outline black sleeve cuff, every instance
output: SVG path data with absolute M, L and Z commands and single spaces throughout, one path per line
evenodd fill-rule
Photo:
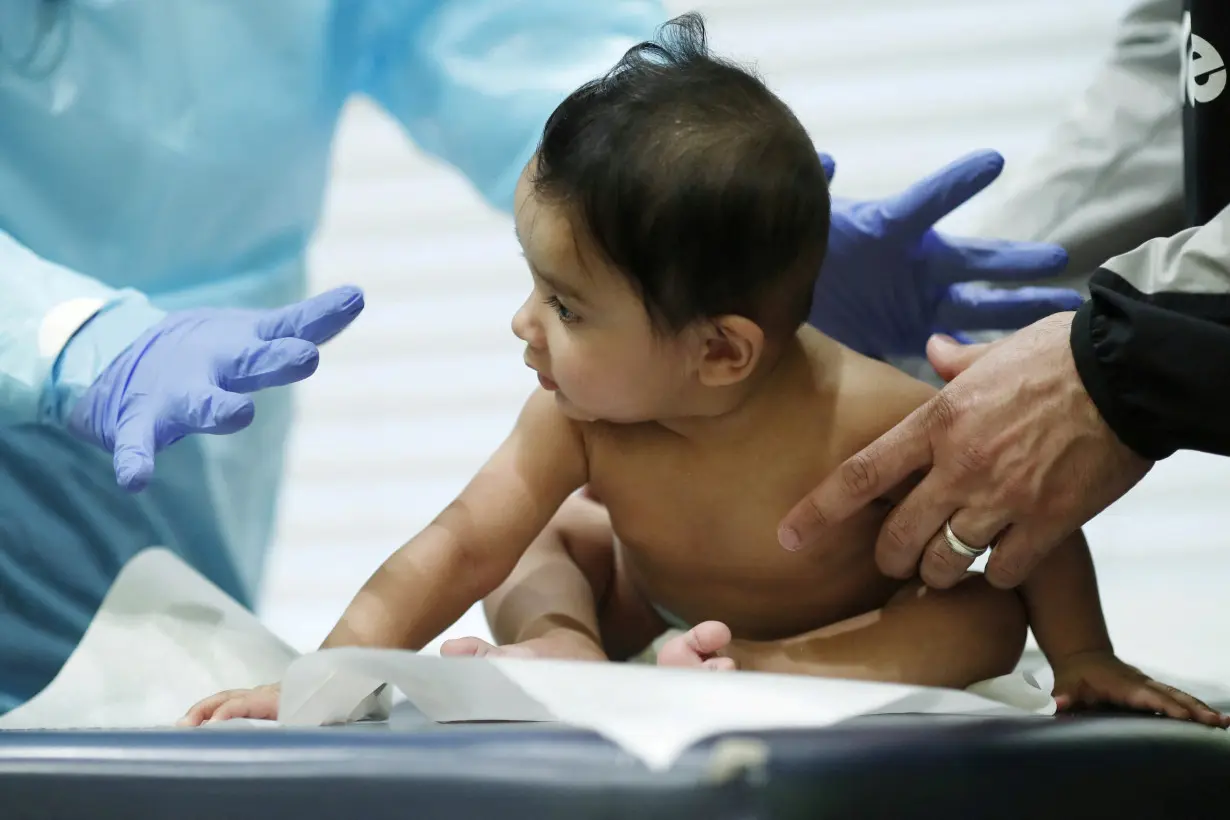
M 1122 442 L 1146 459 L 1159 460 L 1182 448 L 1230 456 L 1230 296 L 1223 294 L 1142 294 L 1113 273 L 1101 269 L 1090 282 L 1090 299 L 1075 313 L 1069 340 L 1079 376 L 1099 412 Z
M 1089 299 L 1075 313 L 1070 332 L 1070 342 L 1076 368 L 1086 390 L 1101 416 L 1114 433 L 1125 445 L 1144 458 L 1155 461 L 1170 455 L 1175 451 L 1159 441 L 1151 440 L 1149 422 L 1136 417 L 1130 404 L 1121 400 L 1114 387 L 1110 368 L 1103 365 L 1098 356 L 1098 341 L 1105 340 L 1095 338 L 1093 301 Z

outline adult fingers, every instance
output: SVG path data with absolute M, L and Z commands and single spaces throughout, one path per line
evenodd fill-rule
M 221 363 L 216 377 L 220 388 L 237 393 L 248 393 L 273 387 L 283 386 L 306 379 L 314 373 L 319 365 L 319 351 L 315 344 L 309 341 L 291 337 L 261 343 L 245 349 L 235 356 Z
M 156 433 L 159 420 L 156 406 L 150 399 L 138 399 L 122 410 L 116 425 L 113 449 L 113 466 L 117 482 L 121 488 L 129 492 L 139 492 L 146 487 L 153 474 L 156 449 Z
M 943 218 L 981 191 L 999 176 L 1004 164 L 1003 156 L 993 151 L 980 151 L 965 156 L 934 172 L 883 204 L 884 216 L 898 224 L 907 233 L 920 236 Z
M 902 579 L 913 577 L 918 571 L 923 552 L 933 535 L 939 532 L 955 508 L 948 498 L 943 478 L 935 471 L 931 471 L 896 505 L 883 522 L 875 546 L 875 558 L 880 571 L 890 577 Z
M 365 303 L 362 291 L 355 286 L 343 286 L 291 305 L 267 311 L 257 322 L 257 335 L 267 341 L 283 338 L 297 338 L 319 345 L 327 341 L 347 327 L 362 311 Z
M 785 516 L 779 525 L 778 538 L 780 545 L 789 550 L 798 550 L 814 542 L 826 529 L 843 521 L 903 481 L 913 472 L 930 465 L 932 458 L 929 429 L 936 412 L 937 402 L 948 402 L 941 394 L 916 410 L 891 430 L 847 460 L 826 478 Z
M 249 396 L 228 392 L 212 385 L 207 385 L 184 396 L 168 409 L 163 424 L 171 440 L 177 440 L 186 435 L 195 433 L 214 434 L 230 434 L 246 428 L 254 419 L 255 408 L 252 400 Z
M 822 152 L 818 152 L 818 156 L 827 180 L 830 184 L 835 176 L 836 167 L 834 158 L 829 154 Z
M 1044 280 L 1058 275 L 1066 269 L 1069 255 L 1062 247 L 1047 243 L 971 238 L 956 238 L 941 236 L 933 251 L 932 269 L 950 284 L 961 282 L 1015 282 Z
M 928 360 L 939 376 L 947 382 L 951 381 L 989 351 L 994 343 L 962 343 L 955 339 L 938 334 L 933 336 L 927 341 L 926 352 Z
M 934 321 L 935 326 L 950 329 L 973 330 L 1017 330 L 1053 314 L 1077 309 L 1084 299 L 1075 291 L 1061 288 L 1039 287 L 1025 287 L 1014 289 L 990 288 L 970 283 L 960 283 L 949 286 L 946 298 L 937 306 Z
M 920 577 L 929 588 L 947 589 L 957 584 L 977 557 L 964 554 L 958 547 L 964 546 L 976 552 L 990 545 L 998 534 L 1008 526 L 1007 516 L 965 509 L 955 512 L 931 539 L 923 556 L 919 571 Z M 953 536 L 960 542 L 955 549 L 949 542 L 946 530 L 950 525 Z

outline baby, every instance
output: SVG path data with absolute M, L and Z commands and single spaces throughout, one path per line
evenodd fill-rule
M 539 382 L 509 436 L 453 503 L 381 566 L 349 605 L 323 647 L 355 645 L 420 649 L 484 598 L 499 647 L 471 638 L 445 643 L 445 654 L 497 654 L 604 661 L 633 659 L 671 626 L 683 631 L 657 653 L 662 664 L 808 674 L 961 688 L 1014 669 L 1030 626 L 1055 671 L 1059 705 L 1108 702 L 1224 726 L 1221 714 L 1116 659 L 1107 633 L 1089 552 L 1081 535 L 1054 552 L 1020 591 L 995 589 L 973 572 L 952 590 L 939 591 L 885 577 L 876 568 L 872 547 L 891 497 L 831 532 L 827 543 L 800 553 L 779 549 L 775 526 L 791 506 L 837 465 L 930 398 L 931 388 L 880 362 L 861 357 L 805 325 L 830 226 L 827 184 L 815 147 L 789 108 L 748 71 L 709 55 L 701 18 L 687 14 L 666 25 L 658 41 L 633 48 L 609 74 L 576 90 L 552 115 L 516 190 L 515 226 L 534 289 L 512 321 Z M 277 716 L 278 686 L 216 694 L 193 707 L 182 722 Z M 586 486 L 600 504 L 577 493 Z

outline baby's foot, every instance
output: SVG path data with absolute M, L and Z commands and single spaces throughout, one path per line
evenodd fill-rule
M 476 637 L 468 637 L 446 641 L 441 647 L 441 655 L 459 657 L 499 657 L 607 661 L 605 654 L 583 635 L 562 630 L 551 634 L 519 643 L 498 646 Z
M 684 634 L 671 639 L 664 644 L 658 655 L 658 665 L 664 666 L 702 668 L 714 671 L 732 671 L 736 669 L 735 661 L 730 658 L 716 655 L 732 641 L 731 630 L 723 623 L 715 621 L 707 621 L 699 624 Z

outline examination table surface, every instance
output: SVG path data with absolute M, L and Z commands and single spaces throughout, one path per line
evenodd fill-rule
M 436 724 L 408 731 L 380 723 L 317 728 L 232 728 L 181 730 L 16 731 L 0 733 L 0 818 L 211 818 L 413 820 L 644 818 L 1031 818 L 1230 818 L 1230 734 L 1156 717 L 1091 714 L 1057 717 L 992 718 L 932 715 L 892 715 L 861 717 L 826 729 L 730 734 L 694 745 L 667 771 L 657 773 L 595 733 L 554 724 Z

